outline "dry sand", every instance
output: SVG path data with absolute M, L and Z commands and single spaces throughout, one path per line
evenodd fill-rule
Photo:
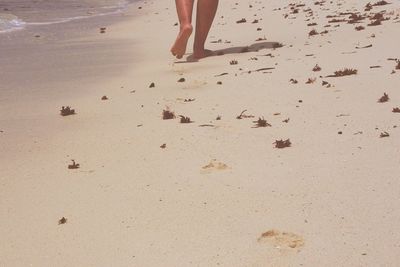
M 254 1 L 246 2 L 222 1 L 209 40 L 209 48 L 221 54 L 195 62 L 173 59 L 167 52 L 177 32 L 174 1 L 150 1 L 132 6 L 123 22 L 107 25 L 106 33 L 92 32 L 85 35 L 68 37 L 61 42 L 44 33 L 41 39 L 26 40 L 25 45 L 31 47 L 42 41 L 38 54 L 21 55 L 17 47 L 1 46 L 20 59 L 47 57 L 43 62 L 19 65 L 12 59 L 2 77 L 11 77 L 1 87 L 10 91 L 1 98 L 0 133 L 0 266 L 398 266 L 400 262 L 400 113 L 393 112 L 400 106 L 400 72 L 394 59 L 399 58 L 400 27 L 399 4 L 375 6 L 369 11 L 364 11 L 367 1 L 308 2 L 305 6 L 287 1 Z M 367 26 L 371 19 L 365 18 L 355 25 L 347 23 L 351 11 L 370 16 L 385 10 L 382 26 Z M 357 69 L 357 75 L 339 77 L 325 77 L 345 68 Z M 61 106 L 70 106 L 77 111 L 75 115 L 63 117 L 58 113 Z M 168 108 L 176 114 L 176 119 L 162 120 L 162 111 Z M 274 142 L 290 139 L 291 147 L 276 148 Z M 272 126 L 258 128 L 255 122 L 260 117 Z M 194 122 L 181 125 L 179 115 L 188 116 Z M 389 94 L 389 102 L 377 102 L 385 93 Z M 73 158 L 80 168 L 68 169 Z M 366 29 L 356 32 L 355 27 L 361 25 Z M 62 93 L 51 93 L 52 86 Z M 245 17 L 247 23 L 235 23 Z M 318 63 L 321 71 L 312 71 Z M 318 34 L 309 36 L 313 28 Z M 109 100 L 100 100 L 105 94 Z M 335 19 L 345 22 L 328 22 Z

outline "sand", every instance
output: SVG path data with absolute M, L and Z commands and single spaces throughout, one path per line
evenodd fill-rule
M 149 1 L 133 5 L 118 21 L 78 27 L 79 23 L 65 25 L 67 32 L 33 29 L 11 35 L 23 41 L 16 48 L 2 38 L 2 68 L 0 126 L 0 266 L 398 266 L 400 262 L 400 199 L 400 113 L 393 112 L 400 104 L 400 72 L 394 59 L 399 59 L 399 3 L 375 7 L 364 12 L 367 1 L 353 0 L 289 5 L 290 1 L 244 2 L 222 1 L 207 46 L 219 55 L 193 62 L 174 59 L 168 52 L 177 32 L 174 1 Z M 367 18 L 356 24 L 347 23 L 351 11 L 370 16 L 385 10 L 382 26 L 367 26 L 371 19 Z M 341 77 L 326 77 L 346 68 L 357 70 L 357 74 Z M 77 114 L 68 116 L 60 116 L 61 106 L 70 106 Z M 167 109 L 175 114 L 176 119 L 162 120 L 162 112 Z M 290 146 L 276 147 L 279 140 L 290 141 Z M 180 124 L 180 115 L 190 118 L 191 123 Z M 389 97 L 388 102 L 378 102 L 385 92 Z M 71 170 L 72 158 L 79 167 Z M 356 32 L 355 27 L 361 25 L 366 29 Z M 99 27 L 106 27 L 105 33 L 100 33 Z M 328 23 L 333 19 L 346 21 Z M 255 123 L 260 117 L 265 123 Z

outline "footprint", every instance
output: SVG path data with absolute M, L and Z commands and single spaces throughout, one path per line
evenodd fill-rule
M 202 87 L 208 84 L 207 83 L 206 81 L 198 80 L 193 80 L 186 83 L 186 86 L 183 87 L 183 89 L 197 89 Z
M 261 235 L 258 239 L 258 242 L 263 243 L 268 243 L 274 246 L 275 248 L 280 249 L 299 249 L 304 246 L 305 243 L 303 238 L 300 236 L 293 233 L 286 232 L 282 232 L 275 230 L 269 230 Z
M 229 169 L 228 165 L 227 165 L 224 163 L 220 162 L 215 159 L 214 159 L 210 161 L 210 163 L 202 167 L 202 171 L 206 173 L 208 173 L 214 171 L 224 170 Z

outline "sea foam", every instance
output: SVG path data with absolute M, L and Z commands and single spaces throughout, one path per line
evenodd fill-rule
M 17 17 L 17 16 L 10 14 L 4 14 L 0 13 L 0 33 L 5 32 L 7 32 L 22 29 L 25 27 L 26 23 L 27 22 L 25 22 Z

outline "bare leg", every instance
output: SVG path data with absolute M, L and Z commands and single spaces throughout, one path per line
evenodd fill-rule
M 208 50 L 205 50 L 204 46 L 210 29 L 216 13 L 218 5 L 219 0 L 198 0 L 197 7 L 196 30 L 195 34 L 194 47 L 194 51 L 193 56 L 196 58 L 203 58 L 210 55 L 212 53 Z
M 178 58 L 182 58 L 185 53 L 188 40 L 193 30 L 192 23 L 191 25 L 192 19 L 192 14 L 193 10 L 194 0 L 175 0 L 180 26 L 180 31 L 174 44 L 170 50 L 172 54 Z

